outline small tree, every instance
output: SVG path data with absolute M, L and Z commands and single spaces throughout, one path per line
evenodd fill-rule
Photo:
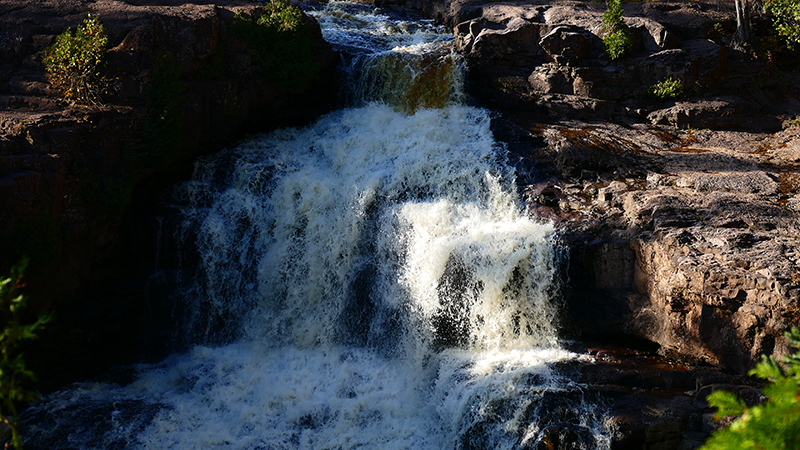
M 628 53 L 633 49 L 633 36 L 623 18 L 623 12 L 621 6 L 621 0 L 610 0 L 608 4 L 608 10 L 603 14 L 602 27 L 604 34 L 603 41 L 607 54 L 611 60 L 616 60 Z
M 18 421 L 17 404 L 29 401 L 34 398 L 34 393 L 26 389 L 24 383 L 36 380 L 33 372 L 27 368 L 22 354 L 19 350 L 20 345 L 23 341 L 37 338 L 37 333 L 50 319 L 50 315 L 40 315 L 34 323 L 28 325 L 21 323 L 19 316 L 26 303 L 26 298 L 17 292 L 22 286 L 22 275 L 28 263 L 26 258 L 11 270 L 11 275 L 7 278 L 0 280 L 0 323 L 3 327 L 0 337 L 0 419 L 11 435 L 11 440 L 4 445 L 7 450 L 11 445 L 16 449 L 22 449 L 21 436 L 17 427 Z
M 708 397 L 709 404 L 718 408 L 717 416 L 740 416 L 727 429 L 716 431 L 700 450 L 752 449 L 757 450 L 781 450 L 800 449 L 800 352 L 800 330 L 794 328 L 785 334 L 795 351 L 783 359 L 784 368 L 774 359 L 765 355 L 750 374 L 769 381 L 762 393 L 768 398 L 763 404 L 749 407 L 740 399 L 732 393 L 724 391 L 716 391 Z
M 108 40 L 105 30 L 101 23 L 90 14 L 84 21 L 83 26 L 78 26 L 74 34 L 69 28 L 57 37 L 55 44 L 45 50 L 44 64 L 52 84 L 63 93 L 64 99 L 71 102 L 96 105 L 101 103 L 101 95 L 106 93 L 110 85 L 109 81 L 100 72 L 107 48 Z

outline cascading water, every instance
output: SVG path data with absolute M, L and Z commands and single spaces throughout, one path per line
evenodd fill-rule
M 29 448 L 290 449 L 403 449 L 608 448 L 609 440 L 603 417 L 559 368 L 584 358 L 559 347 L 555 328 L 554 227 L 527 219 L 516 199 L 512 171 L 502 163 L 502 148 L 492 139 L 487 111 L 460 104 L 458 66 L 446 51 L 448 38 L 427 25 L 382 17 L 364 5 L 332 2 L 313 13 L 322 24 L 327 39 L 350 52 L 350 78 L 359 82 L 349 95 L 354 106 L 325 116 L 312 126 L 266 134 L 199 162 L 193 180 L 173 189 L 173 201 L 184 217 L 174 235 L 189 256 L 177 291 L 185 303 L 180 334 L 194 347 L 159 364 L 140 367 L 135 380 L 129 384 L 87 383 L 51 395 L 27 413 L 26 432 Z M 84 424 L 80 416 L 99 416 Z

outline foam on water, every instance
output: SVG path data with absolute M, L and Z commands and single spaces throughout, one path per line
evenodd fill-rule
M 378 101 L 394 106 L 398 110 L 410 113 L 422 108 L 439 108 L 462 101 L 461 74 L 457 57 L 450 52 L 453 35 L 428 20 L 393 17 L 377 10 L 372 6 L 354 2 L 332 1 L 308 12 L 320 22 L 324 38 L 338 49 L 346 52 L 342 67 L 342 78 L 343 94 L 349 104 L 361 106 Z
M 378 10 L 369 4 L 350 1 L 329 1 L 317 7 L 310 5 L 307 12 L 319 22 L 325 39 L 336 47 L 350 53 L 369 54 L 381 53 L 394 48 L 444 42 L 452 40 L 452 35 L 429 20 L 419 18 L 397 17 Z
M 555 315 L 547 298 L 552 284 L 552 226 L 532 222 L 519 212 L 509 170 L 497 161 L 498 151 L 491 135 L 486 111 L 457 105 L 405 115 L 387 106 L 375 104 L 333 113 L 306 130 L 286 130 L 256 139 L 199 165 L 194 181 L 182 187 L 178 196 L 187 202 L 185 227 L 194 227 L 201 267 L 190 291 L 201 291 L 195 311 L 207 311 L 211 321 L 217 316 L 245 324 L 248 335 L 259 340 L 306 347 L 352 339 L 378 346 L 399 325 L 409 338 L 401 349 L 395 340 L 393 350 L 424 355 L 433 339 L 441 338 L 479 349 L 553 344 Z

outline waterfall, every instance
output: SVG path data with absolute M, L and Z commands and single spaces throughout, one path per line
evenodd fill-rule
M 462 104 L 458 62 L 447 50 L 449 39 L 431 24 L 394 18 L 357 3 L 331 2 L 314 11 L 328 40 L 350 53 L 343 76 L 356 84 L 348 93 L 352 106 L 325 116 L 312 125 L 260 135 L 198 162 L 193 179 L 172 189 L 170 200 L 182 218 L 172 231 L 185 262 L 175 295 L 182 299 L 180 337 L 190 347 L 160 363 L 138 367 L 133 383 L 85 383 L 47 397 L 27 414 L 32 446 L 50 447 L 192 449 L 419 449 L 608 448 L 609 438 L 602 412 L 567 375 L 568 368 L 589 358 L 560 348 L 557 330 L 555 230 L 552 225 L 529 220 L 517 198 L 513 170 L 504 164 L 502 145 L 492 139 L 489 111 Z M 92 428 L 70 422 L 96 414 Z

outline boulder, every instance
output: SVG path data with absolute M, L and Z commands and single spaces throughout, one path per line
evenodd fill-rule
M 695 98 L 688 101 L 675 102 L 670 106 L 650 112 L 646 118 L 653 124 L 668 125 L 685 128 L 735 129 L 756 131 L 760 130 L 777 131 L 781 129 L 782 123 L 778 117 L 759 113 L 759 106 L 753 102 L 734 95 L 707 98 Z
M 524 9 L 518 8 L 513 10 L 499 8 L 484 8 L 482 17 L 459 24 L 455 30 L 457 51 L 464 53 L 471 76 L 482 79 L 490 79 L 508 75 L 528 75 L 531 69 L 547 61 L 548 55 L 539 45 L 540 38 L 550 30 L 538 21 L 538 9 Z M 511 16 L 516 12 L 520 16 Z
M 569 68 L 553 63 L 546 63 L 536 67 L 528 78 L 528 82 L 532 91 L 538 94 L 574 94 L 572 73 Z
M 590 58 L 602 44 L 598 37 L 579 27 L 573 26 L 557 26 L 540 39 L 539 45 L 553 60 L 556 64 L 564 66 L 577 66 L 583 61 Z
M 644 50 L 648 52 L 656 52 L 664 50 L 681 48 L 682 44 L 681 40 L 675 34 L 671 32 L 663 25 L 651 19 L 643 17 L 635 17 L 625 19 L 632 33 L 637 36 L 641 43 Z

